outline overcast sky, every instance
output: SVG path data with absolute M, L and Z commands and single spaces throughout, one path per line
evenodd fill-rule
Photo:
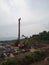
M 23 34 L 27 36 L 29 36 L 40 32 L 44 30 L 47 30 L 48 32 L 49 28 L 49 0 L 0 0 L 0 37 L 14 37 L 12 36 L 17 37 L 18 35 L 18 18 L 21 17 L 21 36 Z

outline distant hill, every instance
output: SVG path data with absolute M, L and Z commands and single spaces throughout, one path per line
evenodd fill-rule
M 1 38 L 0 36 L 0 41 L 12 40 L 14 40 L 18 38 L 16 37 L 3 37 Z

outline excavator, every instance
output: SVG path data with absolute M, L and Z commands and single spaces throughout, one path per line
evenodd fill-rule
M 24 41 L 20 42 L 19 40 L 16 41 L 15 46 L 17 46 L 19 49 L 20 50 L 23 52 L 25 52 L 30 51 L 31 47 L 30 45 L 29 47 L 29 42 L 28 37 L 27 37 L 24 35 L 21 36 L 24 37 Z

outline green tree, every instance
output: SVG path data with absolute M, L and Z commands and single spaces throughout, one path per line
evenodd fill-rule
M 48 36 L 46 35 L 48 34 L 47 31 L 42 31 L 44 32 L 39 33 L 40 39 L 43 40 L 47 40 Z

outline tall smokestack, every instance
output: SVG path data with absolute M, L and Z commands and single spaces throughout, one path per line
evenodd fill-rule
M 18 39 L 20 42 L 20 22 L 21 18 L 19 18 L 18 21 Z

